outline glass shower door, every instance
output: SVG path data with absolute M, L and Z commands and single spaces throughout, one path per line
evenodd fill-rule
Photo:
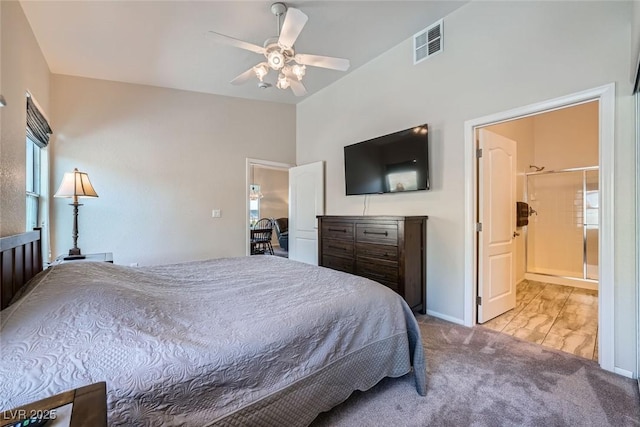
M 599 212 L 599 171 L 595 167 L 589 168 L 527 174 L 527 197 L 534 214 L 529 219 L 527 230 L 527 272 L 554 276 L 593 280 L 598 280 Z
M 585 172 L 585 206 L 584 204 L 585 214 L 584 231 L 585 243 L 584 247 L 585 251 L 585 259 L 584 276 L 586 279 L 599 280 L 598 258 L 599 236 L 599 170 L 590 170 Z
M 530 206 L 536 213 L 530 217 L 527 232 L 527 272 L 566 277 L 584 278 L 585 231 L 584 222 L 584 180 L 583 171 L 559 172 L 527 175 L 527 193 Z

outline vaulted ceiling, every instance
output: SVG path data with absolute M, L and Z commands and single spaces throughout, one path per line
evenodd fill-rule
M 347 72 L 308 67 L 304 81 L 308 94 L 303 97 L 295 97 L 291 90 L 259 89 L 257 79 L 240 86 L 230 85 L 230 80 L 265 59 L 260 54 L 212 42 L 205 35 L 210 30 L 262 46 L 263 42 L 277 33 L 277 19 L 270 11 L 271 1 L 24 1 L 21 4 L 52 73 L 156 86 L 245 98 L 295 104 L 339 79 L 463 5 L 464 1 L 296 1 L 286 5 L 303 11 L 309 18 L 295 45 L 296 52 L 345 58 L 350 59 L 351 67 Z M 409 52 L 406 61 L 412 61 Z

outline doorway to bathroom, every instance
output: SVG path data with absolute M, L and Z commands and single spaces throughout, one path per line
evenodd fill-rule
M 515 189 L 517 203 L 504 207 L 512 210 L 514 231 L 504 229 L 513 248 L 507 259 L 502 253 L 495 263 L 511 262 L 510 280 L 515 286 L 503 295 L 513 300 L 507 311 L 492 318 L 478 316 L 478 321 L 488 328 L 532 342 L 597 361 L 598 304 L 599 176 L 599 149 L 598 100 L 588 102 L 480 128 L 476 132 L 488 132 L 502 137 L 516 146 L 512 159 L 516 170 L 510 178 Z M 485 198 L 495 196 L 505 184 L 496 180 L 488 184 L 491 188 L 479 192 Z M 495 205 L 494 210 L 501 209 L 499 200 L 488 203 Z M 494 281 L 498 275 L 492 273 L 485 279 Z M 480 274 L 484 265 L 493 265 L 491 261 L 481 263 Z M 498 238 L 493 243 L 497 246 Z
M 485 301 L 510 289 L 499 283 L 488 289 L 484 286 L 493 281 L 484 281 L 480 271 L 483 260 L 478 244 L 484 233 L 480 209 L 482 202 L 479 186 L 481 172 L 478 157 L 478 129 L 494 125 L 508 125 L 516 120 L 540 115 L 544 113 L 558 111 L 592 102 L 597 106 L 597 119 L 596 124 L 599 177 L 598 224 L 598 271 L 596 343 L 593 350 L 601 367 L 614 372 L 614 336 L 613 329 L 614 307 L 613 303 L 614 291 L 613 269 L 615 257 L 613 239 L 613 159 L 615 88 L 614 83 L 603 86 L 478 118 L 465 122 L 465 174 L 466 178 L 465 195 L 465 299 L 464 324 L 470 326 L 488 321 L 489 316 L 480 320 Z M 508 282 L 510 267 L 514 278 L 518 262 L 518 271 L 526 272 L 526 260 L 517 255 L 525 253 L 525 230 L 516 228 L 516 207 L 509 208 L 506 217 L 513 220 L 513 228 L 514 250 L 512 258 L 505 257 L 497 260 L 502 263 L 504 270 L 494 277 Z M 573 306 L 572 301 L 582 299 L 579 293 L 588 293 L 594 290 L 555 284 L 546 279 L 538 286 L 544 286 L 548 290 L 531 288 L 529 292 L 541 297 L 536 301 L 546 301 L 556 286 L 561 289 L 573 291 L 574 296 L 569 300 L 570 293 L 562 303 L 544 303 L 550 305 Z M 520 169 L 515 175 L 518 188 L 524 193 L 526 172 L 536 172 L 537 168 L 530 168 L 526 171 Z M 560 159 L 561 152 L 565 147 L 559 144 L 553 144 L 548 147 L 552 155 L 547 157 L 551 163 Z M 561 168 L 550 163 L 546 166 L 532 162 L 525 165 L 544 167 L 546 172 Z M 542 136 L 544 128 L 539 128 L 536 136 Z M 581 156 L 581 151 L 573 151 L 572 156 Z M 572 122 L 573 127 L 584 126 L 578 122 Z M 513 295 L 517 295 L 517 287 L 513 285 Z M 527 325 L 531 330 L 536 320 Z M 514 299 L 514 307 L 521 302 Z

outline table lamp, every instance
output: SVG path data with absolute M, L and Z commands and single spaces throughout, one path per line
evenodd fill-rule
M 82 259 L 86 256 L 81 254 L 81 250 L 77 247 L 78 229 L 78 207 L 83 204 L 78 203 L 78 198 L 83 197 L 98 197 L 97 193 L 90 182 L 88 175 L 84 172 L 79 172 L 76 167 L 73 172 L 64 173 L 62 181 L 54 197 L 59 197 L 72 198 L 73 202 L 69 204 L 74 207 L 73 214 L 74 218 L 73 225 L 73 247 L 69 251 L 69 255 L 63 258 L 66 260 Z

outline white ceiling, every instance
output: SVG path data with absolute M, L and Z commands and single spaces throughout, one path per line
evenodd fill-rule
M 52 73 L 156 86 L 237 97 L 295 104 L 344 76 L 345 72 L 309 67 L 303 81 L 309 93 L 304 97 L 295 97 L 290 90 L 258 89 L 257 81 L 234 87 L 229 82 L 238 75 L 264 59 L 262 55 L 232 47 L 215 44 L 206 38 L 207 31 L 211 30 L 262 46 L 263 41 L 277 34 L 276 18 L 270 11 L 271 1 L 60 1 L 52 0 L 40 1 L 22 0 L 21 4 Z M 285 3 L 302 11 L 310 17 L 296 43 L 296 52 L 345 58 L 350 59 L 352 71 L 463 5 L 464 1 L 299 1 Z

